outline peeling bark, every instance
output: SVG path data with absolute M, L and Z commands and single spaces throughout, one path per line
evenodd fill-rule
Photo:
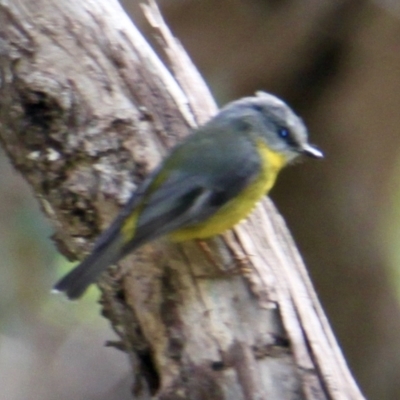
M 30 183 L 44 211 L 54 223 L 56 241 L 60 250 L 70 258 L 82 257 L 99 232 L 109 223 L 136 185 L 160 160 L 166 149 L 216 112 L 216 107 L 204 83 L 184 52 L 171 35 L 153 2 L 146 3 L 144 10 L 161 42 L 172 73 L 163 65 L 115 1 L 0 0 L 0 135 L 3 145 L 15 166 Z M 283 221 L 267 198 L 246 221 L 227 234 L 206 242 L 212 253 L 207 253 L 195 242 L 176 245 L 161 241 L 146 246 L 110 270 L 101 281 L 103 313 L 110 321 L 131 361 L 134 398 L 141 399 L 313 399 L 363 399 L 351 376 L 317 299 L 300 256 Z

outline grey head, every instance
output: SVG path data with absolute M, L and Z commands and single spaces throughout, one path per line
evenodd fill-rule
M 252 97 L 246 97 L 230 103 L 221 110 L 220 114 L 223 121 L 230 121 L 231 127 L 237 130 L 247 130 L 264 139 L 270 149 L 283 154 L 289 162 L 301 154 L 315 158 L 323 158 L 323 154 L 319 149 L 308 143 L 308 132 L 303 122 L 286 103 L 277 97 L 268 93 L 259 91 Z

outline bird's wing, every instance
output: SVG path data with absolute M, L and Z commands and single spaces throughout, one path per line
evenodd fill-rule
M 213 172 L 212 178 L 203 174 L 195 174 L 184 172 L 178 172 L 172 175 L 155 190 L 153 194 L 144 200 L 135 230 L 134 238 L 126 247 L 126 253 L 144 243 L 183 227 L 187 227 L 205 220 L 214 214 L 225 204 L 234 198 L 251 182 L 257 177 L 260 167 L 256 160 L 243 160 L 238 163 L 227 164 L 217 171 Z

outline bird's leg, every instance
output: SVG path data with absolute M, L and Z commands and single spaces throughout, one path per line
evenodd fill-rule
M 252 270 L 249 266 L 249 260 L 247 256 L 241 256 L 238 251 L 233 251 L 232 244 L 229 240 L 225 240 L 232 251 L 234 262 L 234 267 L 221 264 L 214 256 L 213 252 L 210 248 L 206 241 L 199 239 L 195 240 L 205 255 L 210 264 L 214 265 L 218 270 L 226 274 L 230 274 L 234 275 L 238 274 L 240 275 L 247 274 Z M 225 235 L 223 236 L 227 239 Z
M 205 240 L 197 239 L 196 238 L 196 242 L 205 255 L 210 264 L 214 265 L 217 269 L 221 271 L 225 271 L 226 269 L 221 263 L 216 260 L 211 249 Z

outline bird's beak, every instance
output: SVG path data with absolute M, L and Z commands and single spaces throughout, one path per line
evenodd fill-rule
M 324 154 L 320 150 L 313 146 L 307 143 L 302 146 L 301 153 L 307 156 L 314 158 L 324 158 Z

